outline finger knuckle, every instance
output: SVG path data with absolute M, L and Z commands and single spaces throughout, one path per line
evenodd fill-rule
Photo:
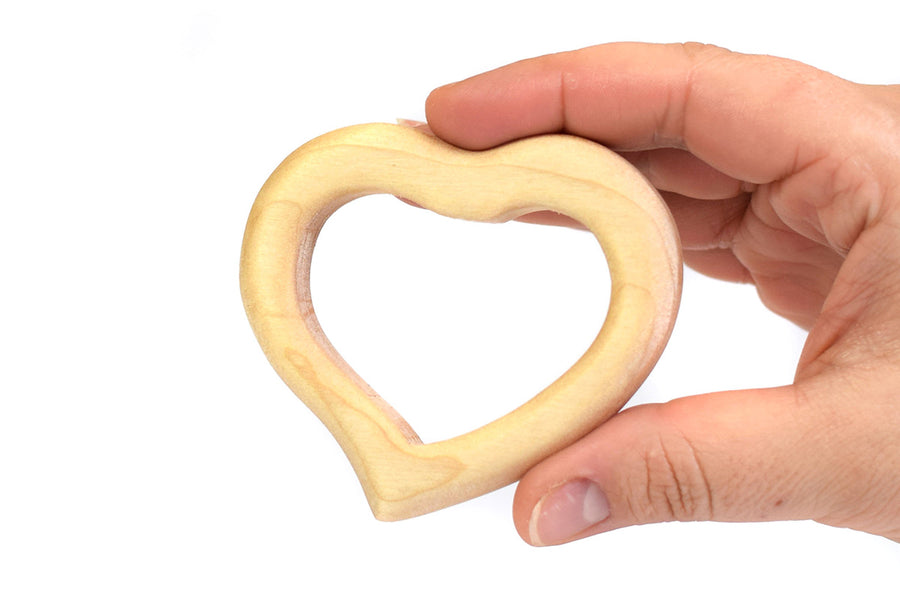
M 708 520 L 713 518 L 712 492 L 697 453 L 689 441 L 679 434 L 660 434 L 653 442 L 647 445 L 641 458 L 645 468 L 642 489 L 633 496 L 640 500 L 632 504 L 639 522 Z
M 693 41 L 683 42 L 677 44 L 687 56 L 692 59 L 701 56 L 712 54 L 716 54 L 729 53 L 726 49 L 712 44 Z

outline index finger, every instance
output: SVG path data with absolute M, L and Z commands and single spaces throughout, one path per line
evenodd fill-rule
M 797 170 L 819 158 L 826 147 L 827 124 L 821 122 L 833 115 L 839 89 L 849 83 L 800 63 L 771 57 L 743 55 L 715 47 L 696 44 L 665 45 L 616 43 L 526 60 L 432 91 L 425 106 L 429 124 L 437 135 L 456 145 L 479 150 L 522 137 L 551 132 L 565 132 L 592 139 L 618 150 L 639 150 L 666 147 L 683 148 L 730 177 L 753 183 L 769 183 Z

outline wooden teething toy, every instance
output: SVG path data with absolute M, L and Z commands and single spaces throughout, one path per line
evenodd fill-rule
M 255 202 L 246 227 L 241 260 L 241 291 L 250 323 L 268 359 L 284 381 L 326 425 L 342 447 L 357 473 L 375 517 L 382 520 L 399 520 L 439 509 L 513 483 L 538 461 L 577 440 L 619 410 L 647 376 L 665 346 L 674 322 L 681 291 L 681 253 L 675 226 L 661 198 L 635 168 L 613 152 L 584 139 L 562 135 L 534 137 L 482 152 L 463 151 L 415 129 L 397 125 L 369 124 L 337 130 L 310 141 L 286 158 L 264 185 Z M 311 254 L 324 221 L 340 206 L 356 198 L 376 192 L 404 197 L 442 215 L 476 221 L 502 222 L 539 210 L 557 211 L 583 223 L 599 240 L 608 262 L 612 288 L 609 309 L 603 327 L 585 354 L 563 375 L 529 401 L 504 416 L 462 436 L 424 445 L 410 426 L 345 363 L 324 335 L 312 307 L 309 284 Z

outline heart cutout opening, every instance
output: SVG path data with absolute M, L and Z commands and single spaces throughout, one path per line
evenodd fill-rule
M 607 315 L 611 284 L 605 256 L 593 235 L 568 228 L 513 222 L 498 224 L 449 219 L 426 210 L 414 208 L 388 195 L 373 195 L 354 200 L 336 211 L 324 224 L 313 252 L 310 283 L 313 308 L 323 331 L 339 354 L 374 391 L 403 416 L 424 444 L 449 439 L 504 416 L 548 386 L 581 357 L 596 337 Z

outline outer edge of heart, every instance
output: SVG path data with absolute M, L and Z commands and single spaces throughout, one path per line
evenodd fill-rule
M 267 357 L 285 382 L 329 428 L 354 467 L 375 516 L 383 521 L 407 518 L 457 503 L 511 483 L 538 461 L 578 439 L 620 409 L 654 366 L 671 332 L 680 299 L 681 255 L 675 226 L 660 196 L 628 162 L 592 142 L 568 136 L 542 136 L 483 152 L 466 152 L 410 128 L 375 123 L 347 128 L 316 138 L 290 155 L 265 183 L 249 216 L 241 259 L 241 290 L 249 320 Z M 606 322 L 588 351 L 564 374 L 528 402 L 504 416 L 464 435 L 423 445 L 410 426 L 351 369 L 330 344 L 317 321 L 309 294 L 309 266 L 316 239 L 325 220 L 340 206 L 356 197 L 379 192 L 408 197 L 442 215 L 480 221 L 501 221 L 540 209 L 554 210 L 580 220 L 599 240 L 610 267 L 612 294 Z M 504 197 L 490 192 L 498 188 L 510 193 Z

